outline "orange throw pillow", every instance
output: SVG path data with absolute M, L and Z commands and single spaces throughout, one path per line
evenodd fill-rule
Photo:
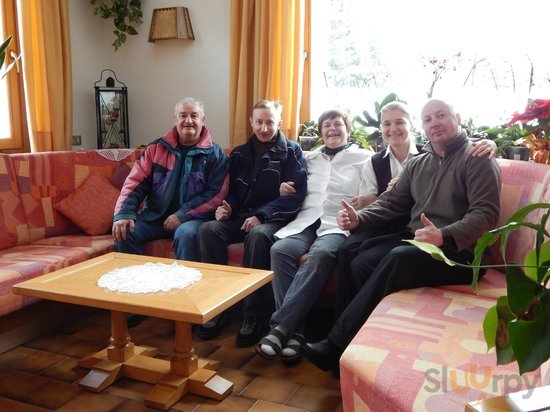
M 115 205 L 119 195 L 120 191 L 111 184 L 107 177 L 97 174 L 92 174 L 72 193 L 54 205 L 54 208 L 70 220 L 88 235 L 103 235 L 111 232 Z

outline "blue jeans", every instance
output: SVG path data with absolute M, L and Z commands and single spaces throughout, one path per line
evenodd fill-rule
M 319 297 L 337 262 L 337 252 L 340 245 L 347 237 L 343 234 L 327 234 L 320 237 L 316 237 L 316 229 L 318 225 L 313 224 L 300 233 L 282 239 L 276 242 L 271 249 L 271 268 L 274 273 L 274 278 L 272 282 L 276 304 L 276 310 L 271 319 L 272 327 L 281 324 L 287 326 L 290 334 L 301 329 L 309 312 Z M 298 261 L 305 252 L 309 254 L 306 262 L 298 268 Z
M 135 223 L 135 228 L 133 232 L 127 231 L 127 235 L 126 240 L 119 242 L 115 240 L 115 247 L 118 252 L 129 253 L 143 255 L 143 245 L 150 241 L 160 239 L 173 239 L 173 246 L 177 259 L 193 261 L 199 261 L 198 244 L 198 234 L 199 226 L 206 220 L 193 220 L 187 221 L 178 226 L 175 232 L 170 231 L 166 231 L 163 227 L 164 218 L 150 222 L 142 220 L 138 217 Z

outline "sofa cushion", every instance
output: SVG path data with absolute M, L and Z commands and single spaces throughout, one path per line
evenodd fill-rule
M 96 256 L 88 248 L 82 247 L 46 246 L 40 245 L 23 245 L 0 251 L 0 316 L 6 313 L 13 311 L 34 301 L 11 293 L 11 287 L 15 284 L 86 260 Z
M 111 235 L 103 235 L 93 236 L 81 234 L 71 235 L 53 237 L 40 239 L 31 243 L 34 245 L 50 246 L 75 247 L 81 247 L 86 248 L 91 257 L 99 256 L 103 254 L 109 253 L 114 251 L 114 242 Z
M 477 296 L 494 299 L 497 299 L 507 293 L 506 288 L 506 279 L 504 273 L 496 269 L 490 268 L 478 282 Z M 471 285 L 445 285 L 440 287 L 440 288 L 451 291 L 473 295 L 476 295 L 473 290 Z
M 465 404 L 471 401 L 540 386 L 540 370 L 519 376 L 517 364 L 496 365 L 495 350 L 487 351 L 482 329 L 482 323 L 487 309 L 495 304 L 494 300 L 468 294 L 457 293 L 439 288 L 422 288 L 401 291 L 388 296 L 380 303 L 340 358 L 340 378 L 344 411 L 378 410 L 391 411 L 431 410 L 436 411 L 464 411 Z
M 131 168 L 128 164 L 124 163 L 122 163 L 114 170 L 113 174 L 110 179 L 112 185 L 118 189 L 119 190 L 121 190 L 125 181 L 131 170 Z
M 97 174 L 91 174 L 75 191 L 60 201 L 54 204 L 54 208 L 59 211 L 68 218 L 88 235 L 103 235 L 109 233 L 112 227 L 114 208 L 120 193 L 110 182 L 105 176 Z
M 81 233 L 80 229 L 52 206 L 69 195 L 87 179 L 90 174 L 95 173 L 103 175 L 109 178 L 120 164 L 125 163 L 131 166 L 141 151 L 137 150 L 120 150 L 76 151 L 72 152 L 64 151 L 53 152 L 12 154 L 11 156 L 26 217 L 29 225 L 30 239 L 32 241 L 47 237 Z
M 28 226 L 23 206 L 21 202 L 15 172 L 9 155 L 4 154 L 0 154 L 0 250 L 12 247 L 17 245 L 29 243 L 29 233 Z
M 161 239 L 149 242 L 144 247 L 144 255 L 176 259 L 176 257 L 172 245 L 172 239 Z M 244 243 L 241 242 L 228 245 L 228 265 L 233 266 L 242 266 L 242 261 L 244 249 Z
M 517 160 L 497 159 L 501 172 L 502 186 L 500 200 L 501 213 L 497 227 L 503 225 L 510 216 L 518 209 L 533 203 L 544 202 L 550 202 L 550 169 L 548 165 Z M 536 231 L 526 228 L 522 228 L 513 232 L 509 238 L 506 256 L 508 262 L 522 263 L 525 256 L 534 246 Z M 487 263 L 499 264 L 503 262 L 499 250 L 500 242 L 496 242 L 491 248 L 492 256 Z M 533 221 L 539 221 L 539 216 L 544 212 L 540 210 L 528 216 Z M 547 226 L 550 230 L 550 220 Z

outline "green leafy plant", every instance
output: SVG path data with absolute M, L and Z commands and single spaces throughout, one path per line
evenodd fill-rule
M 479 130 L 483 135 L 495 141 L 501 155 L 503 155 L 506 149 L 511 146 L 520 146 L 531 147 L 534 140 L 550 138 L 550 100 L 536 99 L 528 103 L 523 113 L 515 112 L 507 123 L 497 127 L 484 128 Z
M 530 137 L 531 133 L 528 129 L 523 128 L 520 123 L 515 123 L 508 126 L 492 127 L 481 130 L 481 133 L 485 135 L 487 138 L 491 138 L 496 144 L 500 154 L 502 155 L 507 147 L 517 145 L 521 145 L 524 141 Z
M 0 46 L 0 70 L 1 70 L 4 64 L 6 57 L 6 51 L 12 39 L 12 38 L 11 34 L 7 39 L 4 40 Z
M 3 79 L 7 74 L 14 66 L 19 59 L 20 55 L 14 58 L 14 59 L 5 69 L 2 74 L 2 69 L 4 65 L 7 55 L 7 49 L 11 42 L 13 38 L 12 34 L 4 40 L 0 46 L 0 67 L 1 79 Z
M 381 109 L 387 104 L 396 101 L 406 103 L 405 101 L 400 99 L 395 93 L 390 93 L 382 99 L 382 101 L 374 103 L 374 113 L 372 114 L 365 110 L 360 114 L 353 117 L 352 122 L 352 131 L 351 140 L 359 143 L 363 148 L 371 148 L 376 151 L 382 143 L 382 137 L 380 129 L 381 113 Z
M 314 119 L 300 124 L 298 135 L 298 140 L 302 149 L 306 151 L 314 150 L 322 145 L 323 142 L 320 136 L 317 123 Z
M 440 249 L 433 245 L 412 240 L 407 241 L 436 258 L 452 266 L 472 267 L 474 272 L 472 287 L 476 292 L 480 269 L 486 267 L 504 267 L 507 287 L 507 295 L 498 298 L 496 305 L 489 309 L 485 316 L 483 324 L 484 336 L 489 349 L 495 346 L 498 364 L 505 364 L 517 361 L 521 374 L 537 369 L 540 365 L 550 358 L 550 290 L 548 286 L 550 279 L 550 237 L 546 227 L 550 214 L 550 203 L 535 203 L 517 210 L 502 227 L 484 233 L 477 243 L 474 252 L 474 260 L 470 266 L 449 260 Z M 524 263 L 506 262 L 505 254 L 510 233 L 523 227 L 536 231 L 535 247 L 526 257 Z M 483 254 L 486 248 L 494 244 L 500 238 L 500 251 L 505 263 L 501 265 L 481 265 Z M 543 210 L 539 223 L 526 220 L 527 215 L 538 209 Z
M 94 7 L 94 15 L 98 15 L 104 19 L 112 19 L 115 27 L 114 33 L 115 37 L 113 44 L 116 52 L 127 40 L 127 35 L 135 35 L 139 32 L 129 23 L 142 23 L 141 0 L 89 0 Z
M 318 126 L 316 121 L 314 120 L 310 120 L 300 124 L 298 135 L 300 136 L 315 137 L 315 136 L 320 137 L 320 134 L 318 130 Z

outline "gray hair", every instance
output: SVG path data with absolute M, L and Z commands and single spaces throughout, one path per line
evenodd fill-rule
M 336 108 L 337 109 L 331 109 L 326 111 L 321 114 L 318 120 L 318 126 L 319 132 L 322 128 L 322 125 L 325 120 L 331 120 L 340 117 L 344 123 L 346 127 L 347 132 L 351 134 L 352 125 L 349 113 L 347 111 Z
M 174 111 L 174 115 L 177 116 L 179 112 L 178 109 L 179 106 L 189 105 L 190 106 L 194 106 L 198 108 L 202 116 L 204 116 L 205 112 L 204 103 L 200 100 L 196 98 L 192 97 L 187 97 L 180 100 L 176 103 Z

